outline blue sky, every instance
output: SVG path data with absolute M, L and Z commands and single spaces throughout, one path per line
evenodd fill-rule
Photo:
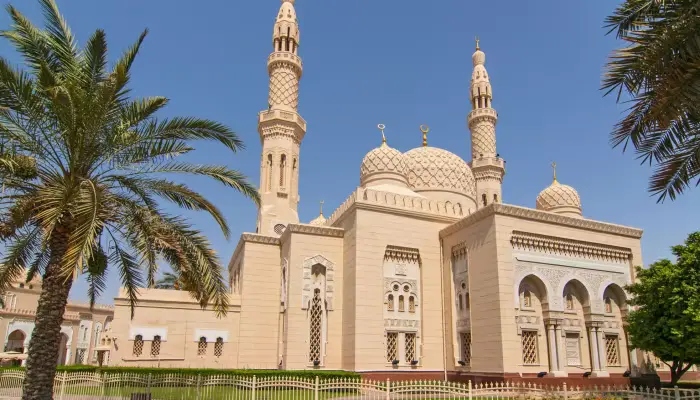
M 621 44 L 602 28 L 604 18 L 613 10 L 614 3 L 603 0 L 572 2 L 554 1 L 381 0 L 357 1 L 297 0 L 296 7 L 301 27 L 300 54 L 304 61 L 299 112 L 309 122 L 300 157 L 300 217 L 307 222 L 318 214 L 318 202 L 324 199 L 327 216 L 359 185 L 359 167 L 364 154 L 381 143 L 376 124 L 384 123 L 389 144 L 404 152 L 421 144 L 420 124 L 430 124 L 429 145 L 445 148 L 468 160 L 470 148 L 466 119 L 474 37 L 479 36 L 494 90 L 493 106 L 499 113 L 498 150 L 508 165 L 503 192 L 505 202 L 534 208 L 536 195 L 551 182 L 551 161 L 557 161 L 559 180 L 578 189 L 587 218 L 644 228 L 643 253 L 645 265 L 670 255 L 669 246 L 679 243 L 700 225 L 700 190 L 693 190 L 676 201 L 659 204 L 646 192 L 650 166 L 640 166 L 633 154 L 609 147 L 608 134 L 624 109 L 611 98 L 603 98 L 599 87 L 604 64 L 611 50 Z M 59 0 L 60 7 L 82 44 L 97 27 L 106 30 L 112 61 L 147 27 L 151 30 L 133 70 L 132 89 L 135 96 L 162 95 L 173 100 L 162 116 L 189 115 L 219 120 L 233 128 L 247 144 L 247 151 L 234 155 L 215 145 L 203 145 L 191 158 L 195 162 L 224 164 L 242 171 L 258 184 L 260 144 L 256 126 L 258 112 L 267 106 L 266 58 L 271 51 L 272 26 L 280 4 L 278 0 L 231 1 L 149 0 L 92 1 Z M 186 182 L 205 193 L 222 209 L 232 225 L 233 236 L 227 241 L 210 218 L 199 214 L 187 214 L 207 234 L 226 266 L 241 232 L 255 230 L 256 208 L 246 199 L 213 183 L 190 180 Z M 16 0 L 11 2 L 36 23 L 42 23 L 39 7 L 34 0 Z M 113 272 L 101 302 L 111 303 L 120 283 Z M 0 42 L 0 54 L 15 62 L 20 61 L 6 42 Z M 82 281 L 73 286 L 72 299 L 85 299 L 86 285 Z M 0 18 L 2 30 L 10 24 L 5 13 Z

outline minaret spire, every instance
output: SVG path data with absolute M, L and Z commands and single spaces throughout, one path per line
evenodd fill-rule
M 471 166 L 475 176 L 479 208 L 494 203 L 502 203 L 502 182 L 505 171 L 505 162 L 498 154 L 496 148 L 496 132 L 495 128 L 498 116 L 496 111 L 492 107 L 493 94 L 489 77 L 485 67 L 485 53 L 481 51 L 479 38 L 476 37 L 476 51 L 472 54 L 473 70 L 470 87 L 470 97 L 472 109 L 467 118 L 468 126 L 471 133 L 471 141 L 472 157 Z
M 259 113 L 258 129 L 262 145 L 262 153 L 260 181 L 261 204 L 258 215 L 258 233 L 270 236 L 279 236 L 289 223 L 298 223 L 299 219 L 297 210 L 299 201 L 298 178 L 300 146 L 306 132 L 306 123 L 298 113 L 299 85 L 303 70 L 302 60 L 299 56 L 300 32 L 293 0 L 283 0 L 274 24 L 272 41 L 273 51 L 268 58 L 267 69 L 270 77 L 269 86 L 268 109 Z

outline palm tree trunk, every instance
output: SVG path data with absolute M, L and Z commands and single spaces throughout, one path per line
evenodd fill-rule
M 60 275 L 61 261 L 68 245 L 68 230 L 60 227 L 53 232 L 50 245 L 51 257 L 43 277 L 42 290 L 38 303 L 35 324 L 29 345 L 26 366 L 26 377 L 24 381 L 22 400 L 52 400 L 55 373 L 58 361 L 57 357 L 61 339 L 60 331 L 67 302 L 72 283 L 72 276 L 67 280 Z

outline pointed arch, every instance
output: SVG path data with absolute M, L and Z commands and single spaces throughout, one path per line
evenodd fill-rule
M 522 282 L 528 278 L 532 278 L 532 282 L 534 282 L 534 286 L 544 293 L 544 302 L 550 306 L 552 302 L 551 295 L 553 291 L 547 280 L 536 271 L 528 271 L 518 276 L 517 275 L 514 281 L 513 291 L 514 299 L 514 306 L 519 309 L 520 305 L 520 289 Z
M 542 304 L 543 310 L 549 307 L 549 294 L 550 292 L 544 280 L 535 274 L 528 274 L 519 280 L 515 293 L 516 299 L 516 306 L 518 309 L 526 306 L 520 302 L 520 298 L 521 292 L 525 297 L 529 293 L 530 296 L 535 296 L 539 301 Z

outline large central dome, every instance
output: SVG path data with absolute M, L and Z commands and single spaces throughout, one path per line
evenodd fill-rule
M 413 149 L 403 154 L 407 165 L 407 176 L 409 184 L 415 192 L 422 192 L 427 195 L 432 192 L 441 192 L 444 194 L 429 197 L 442 200 L 451 200 L 460 201 L 467 197 L 475 202 L 475 180 L 471 170 L 465 161 L 456 155 L 443 149 L 425 146 Z

